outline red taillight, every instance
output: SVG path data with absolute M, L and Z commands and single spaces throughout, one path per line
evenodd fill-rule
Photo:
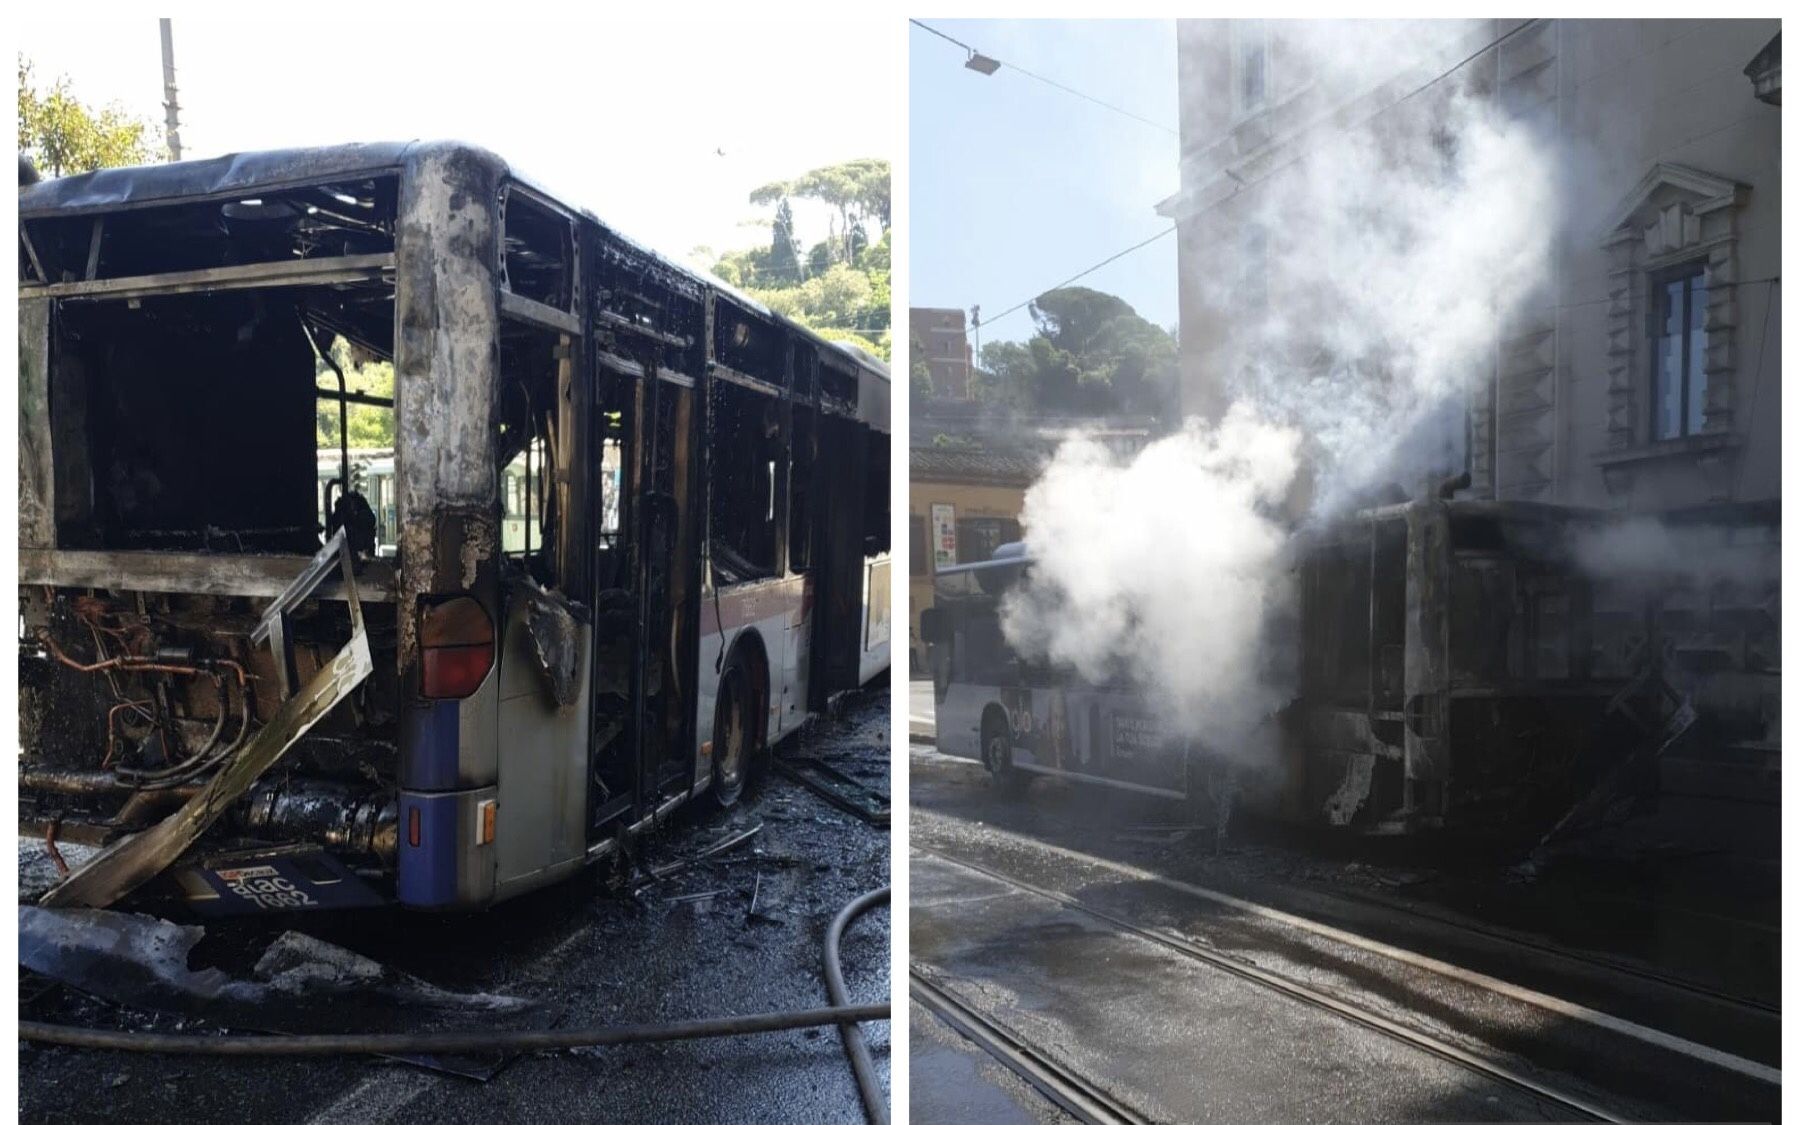
M 422 654 L 421 694 L 427 698 L 458 699 L 472 694 L 486 678 L 493 665 L 493 625 L 485 610 L 473 598 L 461 597 L 426 607 L 421 618 L 420 639 Z

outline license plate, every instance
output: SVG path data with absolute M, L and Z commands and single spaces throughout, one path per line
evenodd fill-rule
M 332 856 L 320 850 L 225 860 L 217 858 L 208 863 L 183 869 L 178 875 L 191 904 L 202 913 L 237 914 L 379 905 L 383 897 Z

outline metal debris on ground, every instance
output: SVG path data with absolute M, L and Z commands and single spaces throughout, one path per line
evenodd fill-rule
M 708 900 L 727 892 L 725 888 L 676 895 L 667 897 L 664 901 L 671 904 Z
M 890 802 L 887 794 L 840 770 L 819 758 L 808 756 L 774 757 L 772 763 L 777 772 L 804 786 L 834 806 L 870 824 L 884 826 L 890 824 Z
M 649 882 L 659 881 L 708 860 L 757 836 L 762 830 L 763 824 L 759 822 L 749 828 L 729 835 L 703 849 L 690 857 L 649 868 L 646 875 L 640 875 L 631 885 L 630 890 L 634 892 Z

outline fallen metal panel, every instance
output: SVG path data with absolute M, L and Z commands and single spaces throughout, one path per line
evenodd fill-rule
M 376 280 L 395 271 L 395 257 L 391 252 L 316 259 L 300 259 L 139 276 L 22 287 L 21 297 L 111 299 L 210 291 L 302 285 L 324 285 Z
M 227 555 L 184 552 L 77 551 L 22 548 L 19 552 L 19 584 L 218 596 L 273 598 L 282 594 L 308 566 L 309 559 L 292 555 Z M 363 582 L 358 585 L 359 601 L 386 602 L 394 599 L 395 571 L 392 561 L 367 560 L 361 564 Z M 348 600 L 342 584 L 328 579 L 317 593 L 320 598 L 336 601 Z
M 354 632 L 348 644 L 298 693 L 286 699 L 272 720 L 183 807 L 151 828 L 108 847 L 42 898 L 41 905 L 104 907 L 120 899 L 171 865 L 268 769 L 333 708 L 372 673 L 373 665 L 363 616 L 357 596 L 344 532 L 340 530 L 316 558 L 339 559 Z

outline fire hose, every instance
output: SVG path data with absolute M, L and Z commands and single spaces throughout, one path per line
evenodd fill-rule
M 852 900 L 833 920 L 826 934 L 824 964 L 831 1007 L 649 1024 L 625 1024 L 588 1028 L 230 1037 L 189 1034 L 147 1033 L 78 1027 L 37 1021 L 19 1021 L 19 1039 L 49 1045 L 140 1053 L 250 1057 L 310 1057 L 340 1055 L 471 1054 L 516 1053 L 746 1035 L 838 1024 L 871 1125 L 887 1125 L 888 1115 L 859 1022 L 891 1019 L 890 1003 L 849 1005 L 839 958 L 838 941 L 850 921 L 874 905 L 888 901 L 890 889 L 885 887 Z
M 824 945 L 824 970 L 831 1003 L 838 1008 L 847 1007 L 847 993 L 839 958 L 839 944 L 843 931 L 853 919 L 872 907 L 889 901 L 890 887 L 883 887 L 852 900 L 835 916 L 828 929 Z M 885 1099 L 874 1076 L 872 1060 L 859 1026 L 851 1022 L 840 1022 L 839 1029 L 844 1047 L 851 1063 L 869 1122 L 873 1125 L 887 1125 L 888 1117 Z

